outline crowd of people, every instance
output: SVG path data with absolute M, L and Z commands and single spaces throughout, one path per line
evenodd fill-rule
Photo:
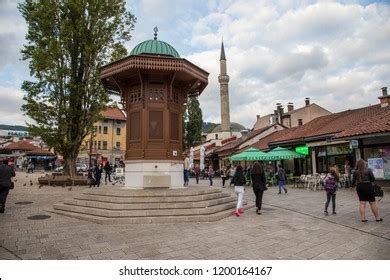
M 245 169 L 239 164 L 230 166 L 221 170 L 220 174 L 222 181 L 222 188 L 226 187 L 226 182 L 230 179 L 229 185 L 234 187 L 234 191 L 237 196 L 237 202 L 234 214 L 238 217 L 244 214 L 243 199 L 246 186 L 251 186 L 255 195 L 256 214 L 261 215 L 263 193 L 267 190 L 267 168 L 260 162 L 256 162 L 249 168 Z M 368 203 L 377 223 L 383 221 L 379 214 L 379 208 L 375 198 L 374 187 L 375 178 L 372 170 L 367 167 L 367 163 L 362 159 L 357 162 L 355 170 L 352 170 L 347 161 L 344 168 L 347 176 L 351 177 L 351 187 L 356 189 L 359 200 L 359 212 L 362 223 L 366 223 L 366 205 Z M 328 208 L 332 201 L 332 214 L 336 215 L 336 195 L 339 188 L 340 175 L 337 167 L 332 167 L 324 180 L 324 188 L 326 195 L 326 200 L 324 208 L 325 215 L 329 215 Z M 14 168 L 8 164 L 8 160 L 4 159 L 0 165 L 0 213 L 4 213 L 6 201 L 9 191 L 13 186 L 12 178 L 15 176 Z M 89 187 L 100 187 L 103 172 L 105 175 L 105 182 L 111 182 L 113 172 L 118 166 L 107 161 L 104 165 L 101 163 L 97 163 L 88 170 Z M 197 185 L 202 172 L 199 165 L 195 165 L 193 169 L 190 168 L 190 162 L 187 156 L 185 156 L 184 163 L 184 185 L 188 186 L 191 171 L 195 176 Z M 278 188 L 278 194 L 282 194 L 282 189 L 286 195 L 288 191 L 285 184 L 286 180 L 286 172 L 279 164 L 277 168 Z M 210 164 L 207 170 L 203 175 L 208 177 L 209 185 L 213 187 L 213 179 L 215 172 Z
M 260 162 L 256 162 L 245 170 L 240 164 L 222 168 L 220 172 L 220 176 L 222 181 L 222 188 L 226 188 L 226 181 L 230 179 L 229 185 L 234 187 L 234 191 L 237 196 L 237 203 L 234 215 L 238 217 L 244 213 L 243 200 L 245 190 L 245 186 L 251 186 L 255 195 L 256 214 L 261 215 L 262 200 L 264 191 L 268 189 L 267 184 L 267 178 L 271 171 Z M 375 178 L 371 169 L 367 168 L 367 163 L 362 159 L 357 162 L 356 169 L 353 171 L 347 159 L 344 166 L 345 174 L 349 179 L 350 183 L 350 187 L 355 188 L 359 199 L 359 211 L 362 223 L 368 222 L 365 215 L 367 201 L 377 222 L 383 221 L 379 214 L 379 208 L 375 199 L 374 188 L 374 184 Z M 326 195 L 326 199 L 324 211 L 325 215 L 329 215 L 328 208 L 332 200 L 332 214 L 336 215 L 336 194 L 340 185 L 340 174 L 337 167 L 335 166 L 330 168 L 329 172 L 324 179 L 324 188 Z M 185 155 L 184 164 L 185 172 L 184 170 L 185 186 L 188 186 L 189 177 L 191 172 L 193 173 L 196 179 L 196 184 L 199 184 L 199 178 L 202 173 L 197 163 L 192 170 L 190 170 L 190 162 L 187 155 Z M 286 181 L 287 177 L 282 165 L 278 164 L 276 173 L 278 190 L 278 194 L 284 193 L 287 194 Z M 213 187 L 213 178 L 215 174 L 211 163 L 209 165 L 206 172 L 209 181 L 209 185 Z

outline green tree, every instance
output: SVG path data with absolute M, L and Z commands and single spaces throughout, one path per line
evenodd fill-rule
M 123 45 L 131 38 L 130 33 L 133 29 L 136 18 L 130 12 L 125 11 L 125 0 L 24 0 L 18 7 L 28 26 L 26 37 L 27 42 L 22 49 L 23 59 L 28 60 L 30 72 L 34 81 L 24 81 L 22 88 L 26 93 L 24 98 L 26 102 L 22 107 L 24 111 L 34 122 L 28 123 L 29 129 L 33 135 L 40 135 L 44 142 L 64 156 L 64 173 L 73 177 L 76 171 L 75 164 L 83 139 L 92 129 L 109 100 L 109 96 L 101 84 L 99 74 L 101 66 L 126 55 L 126 50 Z
M 185 136 L 185 147 L 188 148 L 195 146 L 201 143 L 201 137 L 203 120 L 202 119 L 202 113 L 199 102 L 197 97 L 189 97 L 188 102 L 186 116 L 187 121 L 185 127 L 186 127 Z

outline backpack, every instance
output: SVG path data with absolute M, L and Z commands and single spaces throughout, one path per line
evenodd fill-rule
M 334 194 L 336 192 L 337 188 L 337 183 L 334 177 L 327 177 L 325 181 L 325 190 L 327 193 Z

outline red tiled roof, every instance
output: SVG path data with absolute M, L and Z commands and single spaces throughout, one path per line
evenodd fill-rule
M 279 142 L 296 140 L 318 136 L 335 135 L 344 131 L 345 130 L 357 127 L 361 127 L 364 122 L 370 119 L 376 120 L 378 114 L 387 114 L 382 111 L 388 111 L 379 105 L 375 105 L 346 111 L 316 118 L 302 126 L 297 127 L 294 129 L 283 130 L 285 132 L 272 142 Z
M 289 130 L 294 130 L 297 128 L 296 127 L 292 128 L 283 130 L 277 131 L 261 139 L 256 143 L 250 146 L 261 150 L 268 150 L 270 149 L 268 145 L 269 142 L 270 144 L 273 140 L 274 141 L 280 137 L 282 137 L 283 134 L 288 133 L 289 133 Z M 249 147 L 245 147 L 246 150 Z
M 235 136 L 232 136 L 228 138 L 221 141 L 221 144 L 223 144 L 233 141 L 237 139 L 237 136 L 233 135 Z
M 51 152 L 47 150 L 43 150 L 38 148 L 39 149 L 37 149 L 30 151 L 26 152 L 26 155 L 35 155 L 50 156 L 54 156 L 54 153 Z
M 106 119 L 117 120 L 121 120 L 126 121 L 126 118 L 124 114 L 120 109 L 111 107 L 108 107 L 106 110 L 101 113 L 102 117 Z
M 241 144 L 245 142 L 267 130 L 270 128 L 275 126 L 275 124 L 273 124 L 266 127 L 255 130 L 249 132 L 246 137 L 241 137 L 232 142 L 227 143 L 229 144 L 224 145 L 214 151 L 217 152 L 221 152 L 236 148 L 237 147 Z
M 194 160 L 200 160 L 200 149 L 196 149 L 198 150 L 195 150 L 193 156 Z M 209 144 L 204 146 L 205 150 L 205 155 L 206 154 L 206 150 L 207 151 L 215 147 L 215 143 L 211 143 Z
M 28 142 L 29 141 L 21 140 L 23 141 L 14 142 L 6 146 L 5 148 L 12 150 L 29 151 L 37 149 L 38 147 Z
M 362 135 L 382 133 L 390 132 L 390 106 L 388 106 L 383 108 L 376 114 L 368 117 L 364 120 L 358 124 L 351 127 L 335 135 L 336 138 L 347 137 L 357 136 Z

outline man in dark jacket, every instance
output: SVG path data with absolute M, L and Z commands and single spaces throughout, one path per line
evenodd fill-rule
M 112 168 L 111 163 L 110 165 L 109 161 L 107 161 L 104 167 L 105 173 L 105 183 L 107 183 L 107 177 L 109 181 L 110 182 L 111 182 L 111 178 Z
M 0 213 L 4 213 L 6 200 L 11 186 L 11 178 L 15 176 L 15 172 L 13 168 L 8 165 L 8 161 L 6 158 L 1 166 L 0 164 Z

